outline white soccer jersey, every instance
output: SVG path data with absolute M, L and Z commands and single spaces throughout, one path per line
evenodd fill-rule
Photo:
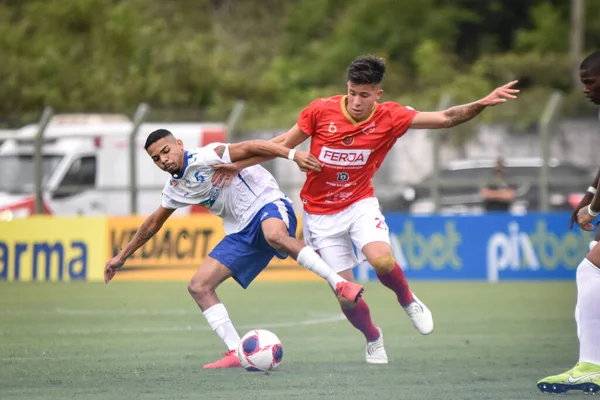
M 229 186 L 221 188 L 211 183 L 215 170 L 213 165 L 231 162 L 228 145 L 223 143 L 213 143 L 203 147 L 186 150 L 184 156 L 184 167 L 181 175 L 174 175 L 167 182 L 163 190 L 162 206 L 169 209 L 176 209 L 191 205 L 200 205 L 206 207 L 211 213 L 222 218 L 226 235 L 241 231 L 252 219 L 263 206 L 278 199 L 287 197 L 280 190 L 273 176 L 265 169 L 258 165 L 253 166 L 243 169 L 232 181 Z

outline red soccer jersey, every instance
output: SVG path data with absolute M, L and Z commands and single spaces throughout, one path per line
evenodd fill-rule
M 408 130 L 417 111 L 392 102 L 377 103 L 373 112 L 365 121 L 358 123 L 350 116 L 345 107 L 346 96 L 340 95 L 334 97 L 317 99 L 302 111 L 298 120 L 298 127 L 311 138 L 310 151 L 324 165 L 320 172 L 309 171 L 300 195 L 305 209 L 310 214 L 332 214 L 342 211 L 354 203 L 368 197 L 374 197 L 373 177 L 396 140 Z

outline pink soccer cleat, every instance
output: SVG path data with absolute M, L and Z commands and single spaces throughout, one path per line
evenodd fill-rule
M 223 352 L 224 357 L 217 361 L 209 364 L 204 365 L 204 369 L 230 368 L 238 367 L 242 366 L 238 358 L 235 350 L 230 350 L 224 353 Z
M 364 286 L 351 282 L 341 282 L 337 283 L 336 287 L 336 291 L 337 295 L 355 303 L 359 301 L 364 291 Z

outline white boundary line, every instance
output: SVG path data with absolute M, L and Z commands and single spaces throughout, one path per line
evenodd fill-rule
M 182 326 L 166 327 L 162 326 L 156 327 L 145 327 L 141 328 L 137 327 L 127 328 L 109 328 L 87 329 L 75 329 L 61 330 L 53 332 L 45 332 L 45 334 L 72 335 L 86 335 L 118 333 L 153 333 L 174 332 L 211 331 L 212 329 L 208 326 L 193 327 L 189 326 Z M 314 325 L 337 322 L 347 319 L 343 314 L 336 314 L 330 316 L 299 321 L 265 323 L 261 324 L 259 323 L 250 325 L 248 324 L 236 325 L 237 330 L 256 329 L 289 328 L 293 327 Z
M 196 332 L 211 331 L 210 326 L 200 326 L 198 327 L 186 326 L 180 327 L 156 327 L 134 328 L 110 328 L 88 329 L 61 330 L 53 332 L 44 332 L 43 335 L 50 335 L 54 334 L 63 335 L 88 335 L 118 333 L 146 333 L 153 332 L 157 333 L 166 332 Z M 46 357 L 42 356 L 34 356 L 0 357 L 0 361 L 4 362 L 17 361 L 56 360 L 81 359 L 87 358 L 92 359 L 139 358 L 140 356 L 147 357 L 152 357 L 171 356 L 178 353 L 170 352 L 155 352 L 151 353 L 145 352 L 138 354 L 118 354 L 90 357 L 84 354 L 76 356 L 50 356 Z M 342 321 L 346 319 L 343 314 L 336 314 L 318 318 L 308 319 L 299 321 L 279 322 L 256 324 L 251 325 L 247 324 L 239 325 L 235 328 L 244 330 L 257 329 L 289 328 L 301 326 L 306 326 L 332 323 Z M 194 355 L 191 352 L 181 353 L 181 356 Z
M 55 308 L 54 311 L 59 314 L 76 316 L 80 315 L 84 316 L 108 315 L 184 315 L 198 314 L 199 310 L 198 308 L 190 309 L 163 309 L 159 310 L 137 309 L 108 310 L 98 309 L 77 309 Z

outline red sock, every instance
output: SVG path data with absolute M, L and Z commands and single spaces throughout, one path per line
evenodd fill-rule
M 396 262 L 394 268 L 388 273 L 384 275 L 377 274 L 378 277 L 381 283 L 396 293 L 398 301 L 402 306 L 406 306 L 413 301 L 413 296 L 405 276 L 402 270 Z
M 380 333 L 376 326 L 372 322 L 369 308 L 365 301 L 361 298 L 357 304 L 352 309 L 342 307 L 342 310 L 349 321 L 354 327 L 363 333 L 367 341 L 373 341 L 379 338 Z

